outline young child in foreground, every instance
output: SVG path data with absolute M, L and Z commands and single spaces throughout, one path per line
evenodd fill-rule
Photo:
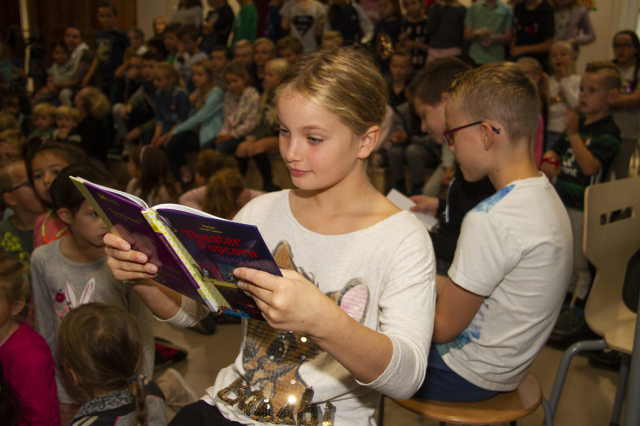
M 65 367 L 75 383 L 86 391 L 92 399 L 83 405 L 73 419 L 70 425 L 82 425 L 88 423 L 105 425 L 109 424 L 151 426 L 166 424 L 165 397 L 155 383 L 143 376 L 138 375 L 144 360 L 142 335 L 135 317 L 121 307 L 102 303 L 90 303 L 78 307 L 66 315 L 59 327 L 58 338 L 61 358 Z
M 620 146 L 620 132 L 610 112 L 610 104 L 619 96 L 620 75 L 614 64 L 609 62 L 593 62 L 586 65 L 586 71 L 580 83 L 579 108 L 580 115 L 573 110 L 567 109 L 564 118 L 566 129 L 562 136 L 544 155 L 541 170 L 550 178 L 556 178 L 555 187 L 567 210 L 571 223 L 574 238 L 573 253 L 573 265 L 565 309 L 563 311 L 554 330 L 553 339 L 565 339 L 577 332 L 584 323 L 584 310 L 592 279 L 588 263 L 583 254 L 584 194 L 587 187 L 602 182 Z M 574 292 L 576 297 L 572 307 L 568 307 Z
M 254 199 L 235 216 L 236 221 L 257 225 L 283 273 L 283 278 L 247 268 L 235 269 L 240 287 L 254 297 L 266 321 L 244 321 L 243 343 L 235 363 L 222 370 L 201 401 L 185 407 L 174 419 L 175 424 L 199 424 L 206 418 L 213 424 L 303 423 L 307 419 L 322 419 L 326 424 L 371 425 L 381 393 L 402 399 L 409 398 L 423 381 L 430 340 L 435 299 L 433 254 L 426 230 L 409 212 L 401 212 L 373 187 L 367 177 L 367 160 L 375 147 L 386 111 L 386 86 L 372 60 L 363 52 L 346 48 L 319 52 L 308 56 L 286 71 L 275 97 L 280 125 L 280 152 L 298 189 L 267 194 Z M 175 325 L 188 326 L 207 315 L 208 310 L 151 280 L 157 270 L 141 252 L 132 251 L 125 241 L 111 234 L 105 237 L 112 269 L 117 279 L 133 280 L 132 284 L 155 314 Z
M 425 381 L 416 397 L 448 401 L 478 401 L 490 398 L 499 392 L 515 390 L 526 376 L 528 368 L 548 338 L 561 307 L 570 271 L 572 245 L 570 223 L 561 201 L 548 179 L 537 171 L 531 148 L 536 132 L 538 114 L 537 89 L 515 63 L 495 63 L 461 74 L 449 89 L 445 112 L 447 130 L 442 135 L 454 152 L 465 179 L 472 182 L 487 177 L 498 191 L 470 211 L 464 219 L 454 259 L 436 305 L 433 340 Z

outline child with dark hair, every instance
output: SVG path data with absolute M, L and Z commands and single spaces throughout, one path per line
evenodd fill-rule
M 166 61 L 171 64 L 173 64 L 175 60 L 175 56 L 178 50 L 178 33 L 182 25 L 178 23 L 169 23 L 166 27 L 162 35 L 163 41 L 167 54 Z
M 102 238 L 110 231 L 91 205 L 73 183 L 69 176 L 80 177 L 103 186 L 114 188 L 118 185 L 101 164 L 94 160 L 89 159 L 64 168 L 51 185 L 50 191 L 54 212 L 57 218 L 69 227 L 69 236 L 55 241 L 34 251 L 31 264 L 33 297 L 36 329 L 46 340 L 56 361 L 59 353 L 56 336 L 62 320 L 73 309 L 90 302 L 100 302 L 122 307 L 134 315 L 139 321 L 143 338 L 144 361 L 139 364 L 137 372 L 150 377 L 153 370 L 154 347 L 151 314 L 131 287 L 115 279 L 108 268 Z M 65 423 L 89 398 L 85 390 L 75 384 L 72 376 L 57 361 L 56 368 L 56 378 L 61 415 Z
M 116 28 L 118 12 L 115 4 L 109 1 L 102 1 L 98 7 L 98 19 L 103 29 L 96 34 L 96 47 L 97 53 L 89 71 L 85 76 L 82 82 L 82 86 L 88 86 L 97 71 L 99 78 L 99 87 L 112 104 L 122 101 L 124 86 L 124 79 L 115 77 L 115 72 L 123 63 L 126 49 L 130 46 L 130 42 L 125 32 Z
M 406 93 L 406 89 L 410 81 L 413 68 L 412 65 L 412 55 L 406 50 L 401 48 L 396 50 L 391 54 L 390 61 L 390 70 L 391 78 L 388 89 L 389 93 L 389 105 L 394 108 L 407 101 Z
M 234 13 L 232 9 L 228 4 L 227 0 L 206 0 L 212 9 L 208 13 L 202 24 L 202 30 L 203 36 L 200 45 L 201 50 L 205 52 L 210 52 L 216 46 L 227 46 L 229 37 L 233 26 L 234 17 Z
M 302 58 L 303 54 L 303 46 L 300 40 L 291 36 L 286 36 L 277 41 L 276 46 L 278 57 L 284 58 L 290 64 L 288 65 L 293 65 L 298 62 Z
M 46 341 L 27 324 L 17 319 L 25 304 L 26 298 L 29 292 L 27 275 L 28 269 L 17 259 L 5 253 L 0 253 L 0 416 L 4 425 L 10 424 L 40 426 L 60 426 L 60 419 L 54 373 L 54 361 Z M 13 399 L 10 394 L 6 387 L 13 390 Z M 18 423 L 11 423 L 13 410 L 13 418 Z M 3 372 L 1 366 L 5 366 Z M 19 419 L 20 415 L 25 418 Z
M 74 382 L 88 393 L 92 400 L 84 404 L 72 420 L 71 425 L 81 425 L 88 421 L 100 424 L 127 424 L 144 426 L 166 424 L 165 398 L 159 387 L 151 380 L 138 374 L 144 361 L 143 350 L 143 338 L 135 316 L 121 307 L 102 303 L 89 303 L 72 310 L 61 322 L 58 334 L 60 353 L 65 369 L 73 378 Z
M 174 184 L 173 176 L 165 153 L 161 149 L 148 146 L 136 146 L 131 149 L 128 165 L 128 171 L 131 178 L 128 183 L 125 191 L 142 199 L 150 206 L 154 206 L 158 204 L 176 202 L 178 197 Z
M 46 102 L 51 102 L 58 103 L 58 94 L 63 87 L 62 83 L 67 80 L 72 78 L 74 73 L 74 63 L 69 60 L 69 53 L 65 43 L 61 40 L 54 42 L 51 55 L 53 63 L 47 70 L 47 84 L 38 91 L 35 96 L 35 103 Z
M 212 69 L 214 74 L 214 80 L 217 87 L 224 92 L 226 88 L 226 85 L 224 81 L 224 72 L 227 66 L 232 62 L 233 58 L 233 52 L 226 46 L 216 46 L 210 51 Z
M 175 69 L 180 73 L 187 92 L 190 93 L 194 91 L 195 87 L 192 82 L 191 73 L 191 66 L 202 60 L 208 60 L 207 54 L 199 50 L 198 43 L 200 32 L 199 28 L 192 24 L 187 24 L 182 27 L 178 33 L 179 43 L 179 53 L 177 54 L 173 63 Z

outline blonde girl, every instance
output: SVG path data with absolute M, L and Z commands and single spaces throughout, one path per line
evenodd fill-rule
M 56 128 L 52 134 L 52 139 L 55 141 L 60 141 L 81 143 L 81 136 L 75 132 L 79 122 L 80 114 L 79 110 L 77 108 L 65 105 L 63 105 L 56 108 Z
M 79 110 L 79 122 L 75 132 L 80 136 L 82 147 L 88 155 L 107 163 L 106 155 L 109 142 L 103 121 L 103 119 L 110 111 L 111 107 L 108 99 L 98 88 L 92 87 L 85 87 L 76 94 L 74 101 L 74 106 Z
M 517 62 L 525 74 L 536 86 L 538 90 L 539 102 L 541 112 L 539 116 L 537 132 L 533 148 L 534 158 L 539 169 L 541 163 L 542 157 L 544 153 L 546 120 L 544 119 L 548 116 L 549 77 L 544 71 L 540 63 L 537 59 L 530 57 L 522 57 Z
M 4 367 L 4 377 L 21 401 L 22 413 L 29 417 L 30 422 L 24 424 L 39 426 L 60 424 L 60 420 L 54 372 L 54 361 L 46 340 L 25 323 L 18 321 L 17 317 L 24 307 L 28 291 L 27 268 L 16 258 L 5 253 L 0 253 L 0 362 Z
M 197 90 L 189 97 L 195 107 L 190 114 L 188 119 L 175 127 L 160 138 L 160 144 L 165 145 L 172 170 L 175 179 L 187 183 L 193 180 L 185 156 L 186 152 L 198 151 L 211 145 L 220 132 L 223 123 L 222 106 L 223 92 L 215 86 L 215 78 L 212 66 L 209 60 L 202 60 L 191 66 L 192 81 Z M 199 133 L 194 132 L 199 125 Z
M 87 421 L 109 424 L 127 424 L 141 426 L 160 424 L 166 424 L 166 414 L 163 394 L 155 383 L 137 374 L 143 364 L 143 348 L 141 332 L 135 317 L 129 312 L 121 307 L 102 303 L 87 303 L 79 306 L 67 314 L 62 321 L 58 333 L 58 341 L 60 354 L 64 367 L 73 379 L 74 383 L 84 389 L 92 399 L 82 406 L 70 425 L 80 425 Z
M 258 123 L 255 135 L 248 138 L 237 147 L 235 154 L 239 162 L 241 174 L 246 174 L 249 158 L 253 158 L 260 172 L 263 183 L 263 190 L 270 192 L 281 189 L 272 183 L 271 165 L 268 155 L 278 153 L 278 139 L 279 127 L 271 104 L 275 92 L 285 71 L 289 66 L 287 61 L 281 58 L 269 60 L 265 67 L 265 77 L 264 81 L 265 91 L 261 98 Z
M 190 108 L 189 98 L 184 88 L 184 84 L 180 75 L 176 69 L 169 63 L 164 62 L 155 64 L 153 84 L 157 91 L 156 96 L 156 125 L 151 144 L 155 147 L 166 145 L 170 139 L 161 137 L 186 120 L 189 116 Z
M 257 39 L 253 44 L 253 62 L 249 70 L 253 85 L 257 89 L 260 94 L 262 94 L 264 90 L 263 83 L 265 71 L 265 66 L 268 61 L 276 57 L 275 44 L 269 39 L 263 37 Z
M 30 136 L 31 137 L 50 138 L 52 133 L 55 128 L 55 113 L 56 107 L 51 104 L 42 102 L 34 106 L 32 110 L 32 118 L 34 129 Z
M 133 147 L 130 153 L 127 167 L 131 179 L 128 183 L 125 192 L 141 198 L 150 206 L 166 203 L 173 203 L 177 201 L 178 196 L 166 154 L 160 148 L 156 148 L 146 145 Z
M 565 112 L 568 108 L 574 109 L 578 108 L 579 89 L 581 77 L 572 73 L 575 59 L 574 51 L 570 43 L 566 41 L 557 41 L 550 47 L 549 60 L 554 75 L 549 79 L 548 94 L 549 101 L 545 146 L 544 152 L 548 151 L 560 138 L 565 129 L 565 125 L 563 119 Z
M 274 98 L 280 127 L 280 152 L 297 189 L 262 195 L 245 206 L 233 220 L 258 226 L 283 271 L 283 278 L 247 268 L 235 269 L 240 288 L 255 298 L 266 322 L 243 320 L 243 339 L 237 361 L 220 372 L 214 384 L 198 403 L 184 407 L 173 422 L 185 421 L 198 413 L 226 418 L 229 424 L 259 424 L 263 421 L 301 423 L 306 419 L 322 419 L 327 424 L 370 425 L 381 393 L 400 399 L 410 398 L 423 382 L 432 331 L 435 306 L 434 256 L 426 229 L 412 216 L 399 210 L 375 189 L 367 177 L 367 163 L 379 137 L 381 124 L 386 112 L 386 85 L 370 58 L 363 52 L 346 48 L 319 52 L 306 57 L 286 72 Z M 125 241 L 111 234 L 105 236 L 110 267 L 117 279 L 130 281 L 155 315 L 175 325 L 188 326 L 207 315 L 208 310 L 152 281 L 157 267 L 146 262 L 146 255 L 132 250 Z

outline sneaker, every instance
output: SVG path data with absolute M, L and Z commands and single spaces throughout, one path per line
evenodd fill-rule
M 573 333 L 578 330 L 584 321 L 584 310 L 574 306 L 574 307 L 567 309 L 563 310 L 559 316 L 557 320 L 552 333 L 560 336 L 567 335 Z
M 165 405 L 176 411 L 177 411 L 187 405 L 197 402 L 198 399 L 195 393 L 186 383 L 182 375 L 176 370 L 172 368 L 168 368 L 161 376 L 154 380 L 165 396 Z
M 604 349 L 606 350 L 593 352 L 589 357 L 589 364 L 594 367 L 608 370 L 619 371 L 621 364 L 622 353 L 614 350 Z
M 185 349 L 181 348 L 162 338 L 154 337 L 155 343 L 155 349 L 154 370 L 158 370 L 183 360 L 187 357 L 188 353 Z

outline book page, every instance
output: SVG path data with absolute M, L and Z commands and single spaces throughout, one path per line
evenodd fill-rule
M 425 227 L 429 232 L 438 224 L 438 219 L 428 213 L 424 212 L 411 212 L 409 209 L 417 204 L 403 194 L 395 189 L 391 189 L 386 198 L 399 208 L 404 211 L 410 211 Z

